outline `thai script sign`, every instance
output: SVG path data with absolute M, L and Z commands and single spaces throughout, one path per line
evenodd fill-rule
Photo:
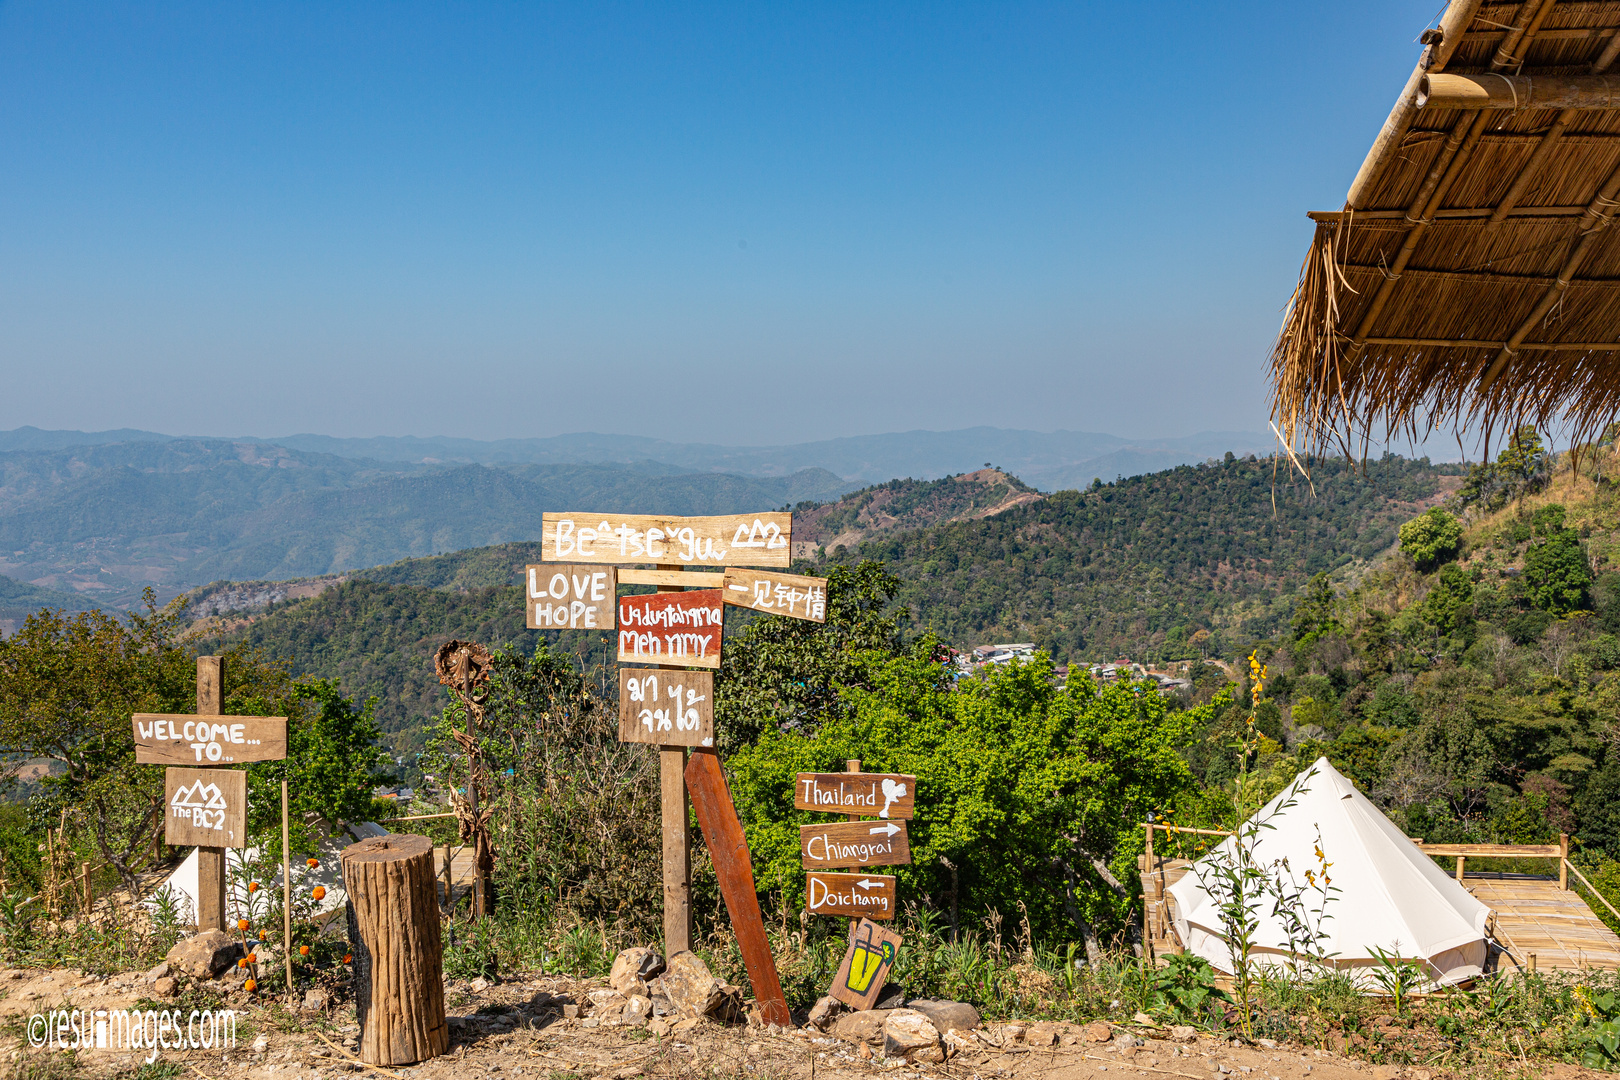
M 705 671 L 655 670 L 643 668 L 620 668 L 620 741 L 658 744 L 713 747 L 713 674 Z

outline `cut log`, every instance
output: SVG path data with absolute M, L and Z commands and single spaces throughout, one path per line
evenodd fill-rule
M 1544 75 L 1532 76 L 1482 73 L 1473 75 L 1431 74 L 1421 79 L 1416 101 L 1419 109 L 1468 109 L 1472 110 L 1523 109 L 1620 109 L 1620 77 L 1605 75 Z
M 411 1064 L 444 1054 L 449 1047 L 444 1005 L 439 917 L 431 840 L 421 836 L 405 834 L 369 838 L 345 849 L 340 859 L 348 897 L 347 916 L 352 947 L 356 1008 L 360 1029 L 359 1059 L 371 1065 Z

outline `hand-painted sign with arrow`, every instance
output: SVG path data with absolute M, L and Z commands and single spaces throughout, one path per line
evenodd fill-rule
M 902 865 L 911 863 L 908 836 L 904 822 L 864 820 L 851 822 L 804 825 L 800 827 L 802 863 L 806 869 L 815 869 L 880 865 Z
M 806 891 L 807 907 L 811 914 L 887 920 L 894 917 L 897 879 L 893 876 L 850 873 L 825 873 L 811 872 L 807 874 Z

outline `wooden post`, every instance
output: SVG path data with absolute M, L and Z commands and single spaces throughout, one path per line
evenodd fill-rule
M 1528 972 L 1533 973 L 1537 972 L 1537 954 L 1533 953 L 1527 953 Z
M 714 749 L 695 749 L 687 766 L 687 779 L 697 816 L 714 863 L 718 880 L 763 1023 L 790 1028 L 791 1020 L 764 929 L 746 840 Z
M 1143 936 L 1146 959 L 1151 963 L 1156 960 L 1153 948 L 1154 937 L 1151 925 L 1151 901 L 1148 891 L 1145 887 L 1143 893 Z M 1151 814 L 1145 822 L 1145 859 L 1147 876 L 1151 877 L 1155 872 L 1154 847 L 1154 831 Z
M 441 1055 L 449 1048 L 444 1006 L 440 926 L 431 840 L 414 834 L 394 834 L 366 839 L 345 849 L 340 858 L 348 898 L 347 913 L 352 947 L 356 1010 L 361 1030 L 358 1051 L 359 1060 L 372 1065 L 410 1064 Z
M 199 931 L 211 929 L 226 930 L 225 884 L 226 878 L 226 849 L 222 847 L 197 847 L 198 884 L 197 925 Z M 223 666 L 221 656 L 199 656 L 197 660 L 196 711 L 198 715 L 221 715 L 223 706 Z
M 685 746 L 665 745 L 659 748 L 661 795 L 662 861 L 664 905 L 664 940 L 666 957 L 691 948 L 689 799 L 686 785 L 687 751 Z M 680 585 L 659 585 L 657 592 L 673 592 L 684 591 Z M 682 568 L 677 564 L 659 564 L 657 569 L 677 571 Z M 658 665 L 660 669 L 668 669 L 669 665 Z
M 288 782 L 283 778 L 281 786 L 282 849 L 284 896 L 284 943 L 285 965 L 289 1002 L 293 1002 L 294 984 L 291 931 L 291 899 Z
M 846 773 L 860 773 L 862 769 L 862 763 L 860 759 L 846 760 Z M 848 935 L 850 940 L 854 939 L 859 920 L 853 917 L 848 920 Z M 862 821 L 862 815 L 856 814 L 849 814 L 845 817 L 850 821 Z
M 1559 874 L 1559 886 L 1561 891 L 1568 891 L 1568 878 L 1569 834 L 1560 832 L 1559 841 L 1560 851 Z

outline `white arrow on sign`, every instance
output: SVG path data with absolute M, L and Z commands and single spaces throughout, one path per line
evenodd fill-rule
M 874 835 L 882 833 L 891 836 L 901 831 L 901 827 L 891 822 L 880 826 L 871 828 L 869 832 Z
M 882 882 L 874 881 L 864 878 L 856 884 L 862 888 L 868 890 L 878 887 L 882 887 Z

